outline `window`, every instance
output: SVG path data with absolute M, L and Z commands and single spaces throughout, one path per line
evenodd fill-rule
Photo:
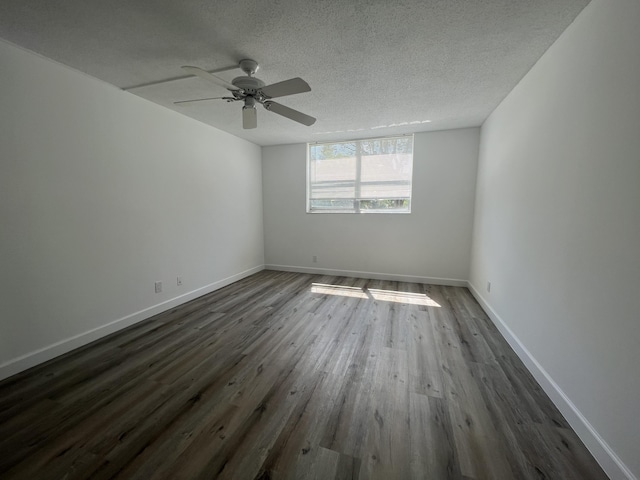
M 330 143 L 309 144 L 307 170 L 308 175 L 307 192 L 307 213 L 409 213 L 411 204 L 413 153 L 413 136 L 404 136 Z

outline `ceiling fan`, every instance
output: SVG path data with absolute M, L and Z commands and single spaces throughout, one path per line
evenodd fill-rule
M 230 82 L 200 68 L 192 66 L 183 66 L 182 69 L 191 74 L 197 76 L 229 90 L 232 96 L 206 98 L 173 102 L 176 104 L 181 104 L 220 99 L 230 102 L 243 101 L 244 105 L 242 109 L 243 129 L 257 128 L 257 118 L 256 103 L 262 104 L 265 109 L 307 126 L 315 124 L 315 118 L 271 100 L 271 99 L 310 91 L 310 87 L 305 81 L 298 77 L 266 86 L 263 81 L 253 76 L 259 68 L 258 62 L 250 59 L 240 60 L 239 66 L 247 75 L 235 78 Z

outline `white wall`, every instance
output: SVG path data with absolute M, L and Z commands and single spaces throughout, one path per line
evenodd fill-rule
M 515 88 L 482 127 L 471 274 L 471 284 L 491 314 L 612 478 L 640 476 L 640 370 L 640 2 L 636 0 L 594 0 Z M 491 293 L 486 292 L 486 281 L 492 281 Z
M 0 377 L 4 377 L 262 268 L 263 254 L 261 148 L 139 98 L 36 55 L 0 42 Z M 155 295 L 153 281 L 164 281 L 164 292 Z M 176 275 L 183 275 L 183 287 L 176 286 Z
M 331 272 L 368 277 L 464 284 L 468 276 L 479 135 L 479 128 L 415 134 L 412 214 L 307 214 L 305 210 L 306 186 L 306 144 L 263 147 L 263 172 L 265 251 L 265 262 L 268 268 L 291 269 L 301 271 Z M 317 264 L 311 261 L 316 254 Z

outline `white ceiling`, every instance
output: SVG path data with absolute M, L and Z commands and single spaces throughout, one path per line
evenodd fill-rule
M 323 0 L 308 2 L 292 0 L 112 0 L 1 0 L 0 5 L 0 37 L 124 89 L 172 79 L 176 81 L 130 89 L 135 94 L 260 145 L 356 138 L 480 125 L 489 114 L 587 4 L 589 0 Z M 181 65 L 195 65 L 210 71 L 235 65 L 242 58 L 252 58 L 260 63 L 259 77 L 268 84 L 299 76 L 309 83 L 313 91 L 279 99 L 281 103 L 318 118 L 316 124 L 308 128 L 260 108 L 257 130 L 241 129 L 241 103 L 227 103 L 221 100 L 181 106 L 172 105 L 177 100 L 225 95 L 228 91 L 195 77 L 185 78 Z M 228 79 L 244 74 L 237 69 L 218 74 Z

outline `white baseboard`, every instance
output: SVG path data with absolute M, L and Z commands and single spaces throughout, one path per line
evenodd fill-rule
M 263 264 L 181 295 L 115 320 L 90 330 L 8 361 L 0 365 L 0 380 L 7 378 L 20 372 L 78 348 L 110 334 L 201 296 L 219 289 L 265 269 Z
M 548 373 L 528 350 L 499 315 L 495 311 L 472 284 L 467 282 L 468 288 L 506 340 L 562 414 L 609 477 L 613 480 L 639 480 L 616 454 Z
M 445 278 L 404 275 L 384 273 L 343 270 L 283 265 L 266 264 L 264 269 L 272 270 L 315 274 L 324 275 L 341 276 L 361 278 L 394 281 L 431 284 L 450 286 L 467 286 L 467 280 Z

